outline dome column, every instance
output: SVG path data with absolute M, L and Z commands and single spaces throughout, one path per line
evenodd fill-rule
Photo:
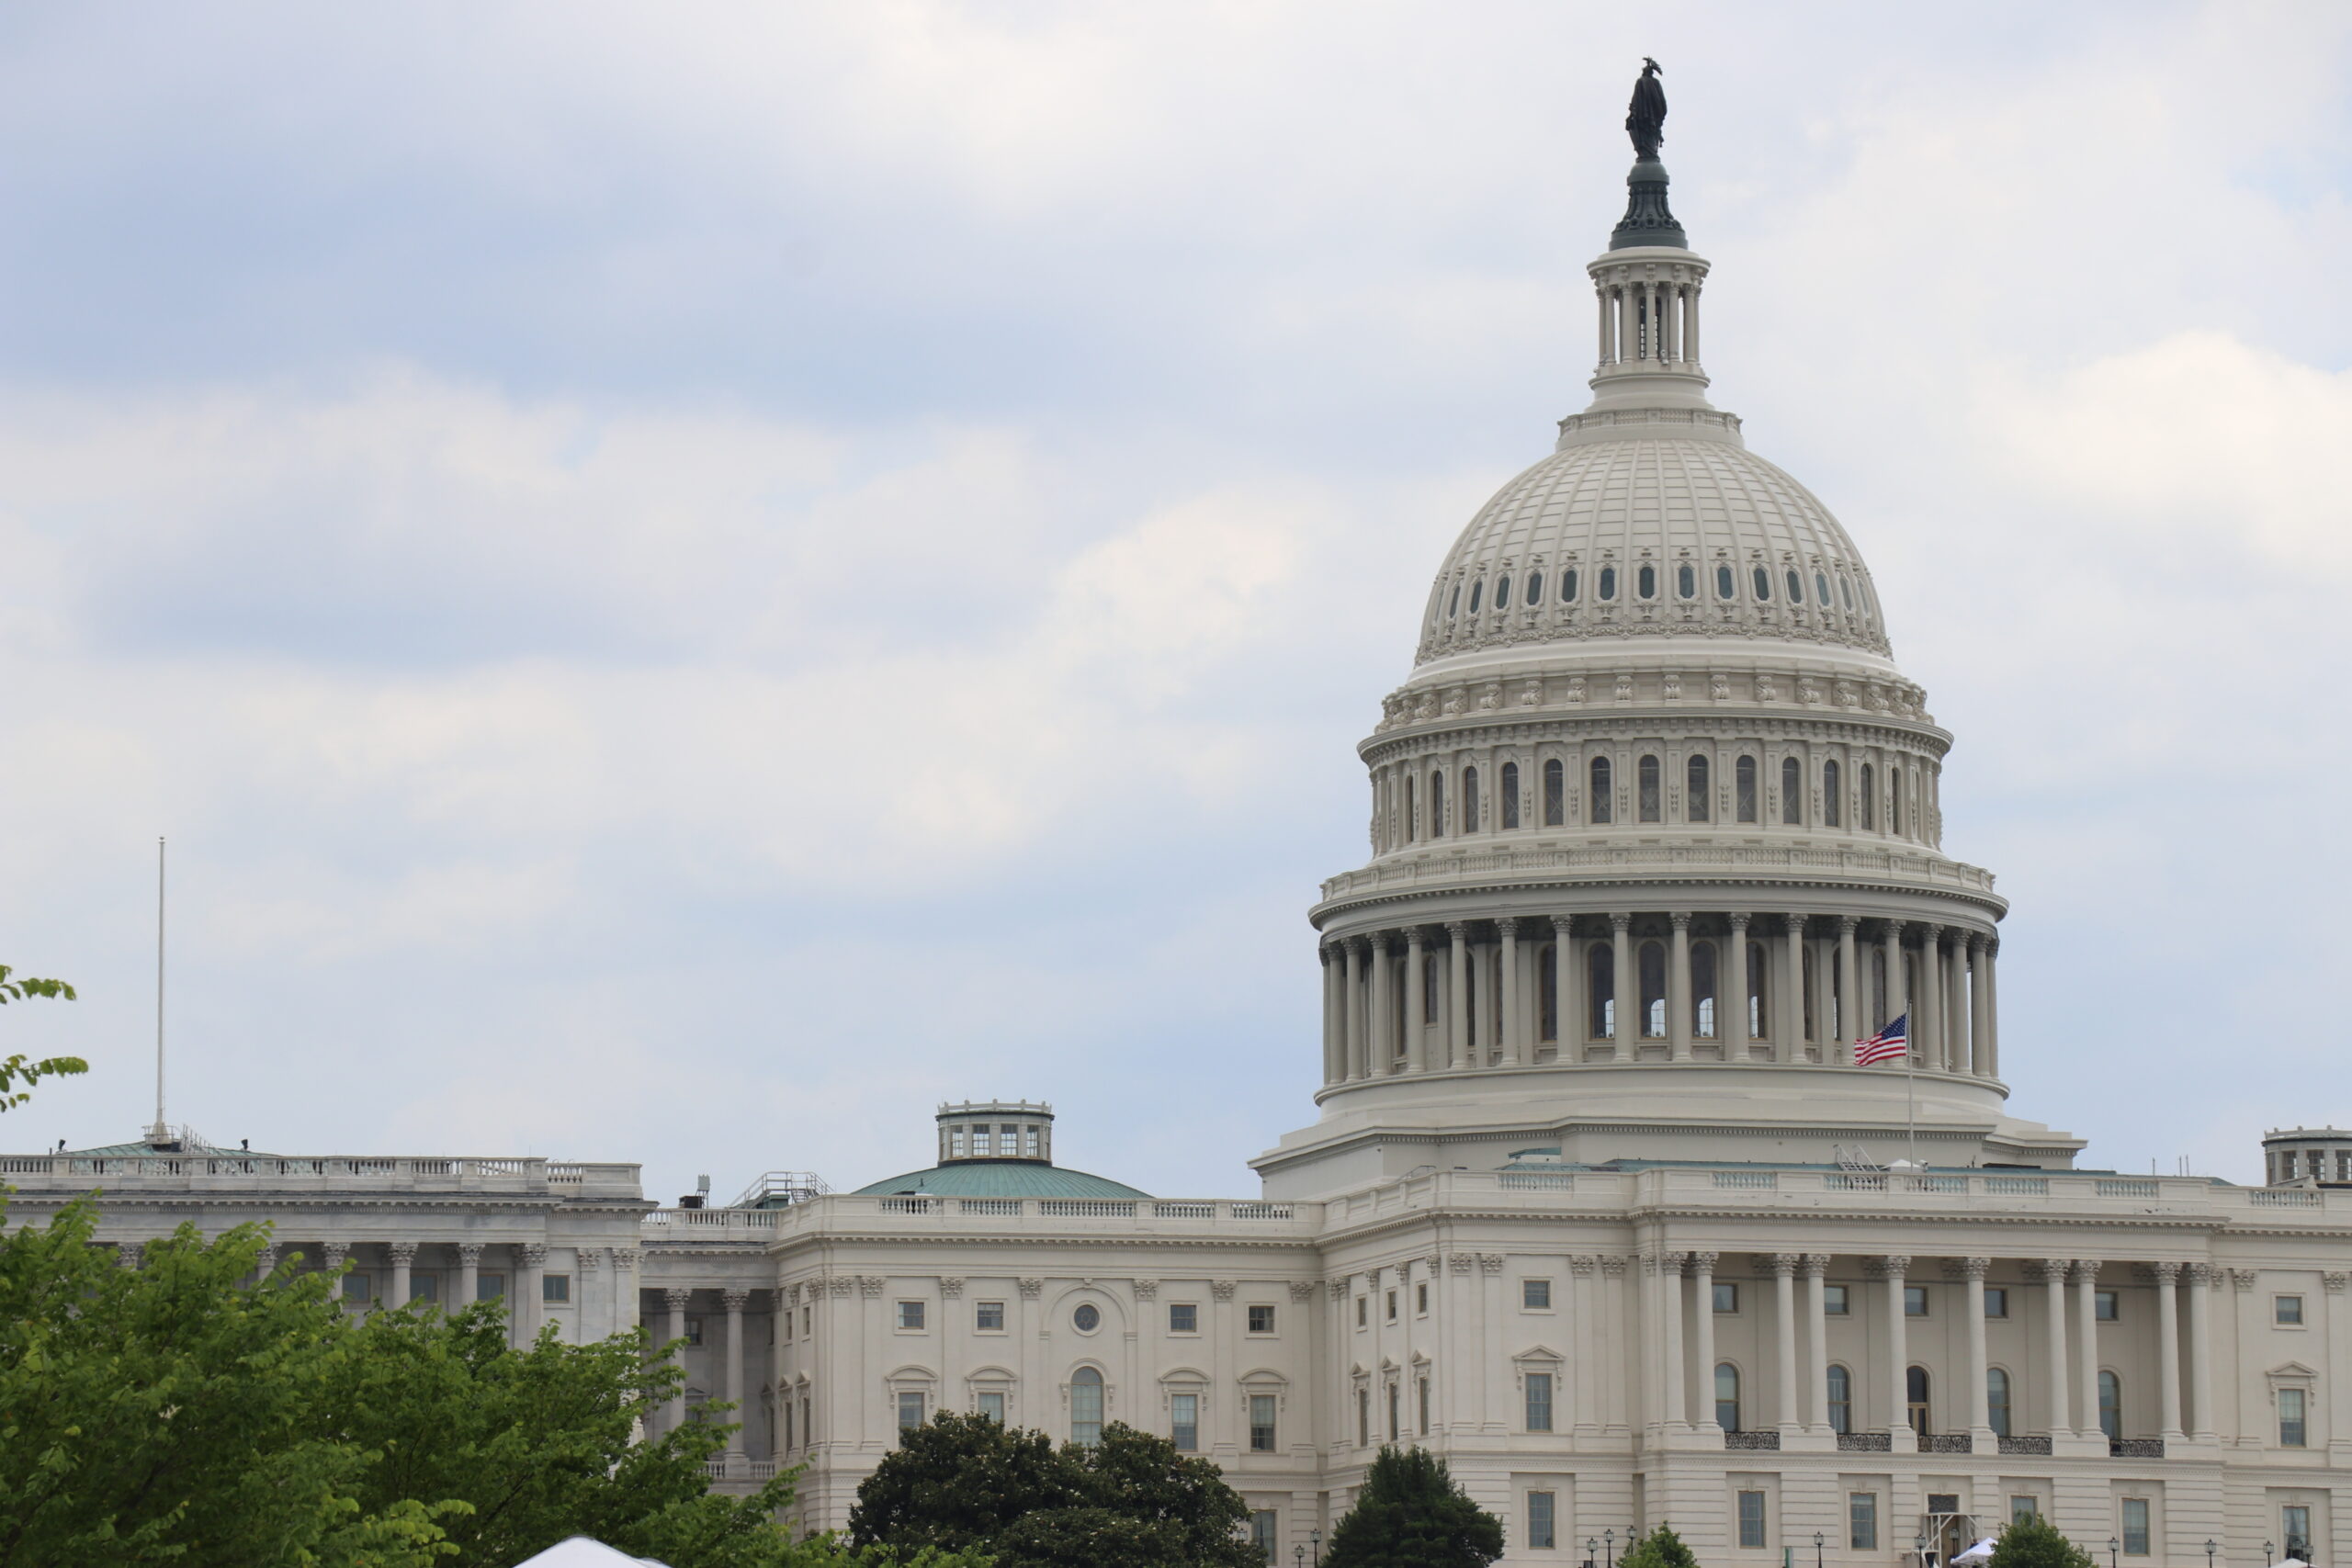
M 1750 993 L 1748 927 L 1752 916 L 1744 912 L 1728 913 L 1727 964 L 1719 964 L 1719 976 L 1728 976 L 1722 983 L 1727 992 L 1718 1004 L 1718 1031 L 1724 1062 L 1747 1059 L 1750 1039 L 1749 1012 Z
M 1638 1054 L 1638 1003 L 1634 994 L 1635 978 L 1630 930 L 1631 913 L 1612 912 L 1609 916 L 1611 931 L 1613 1009 L 1612 1059 L 1620 1062 L 1634 1060 Z
M 1469 1016 L 1468 923 L 1452 920 L 1444 925 L 1449 937 L 1449 960 L 1447 1041 L 1447 1066 L 1456 1068 L 1470 1066 Z
M 1956 928 L 1952 930 L 1944 978 L 1948 1031 L 1948 1067 L 1956 1074 L 1968 1074 L 1973 1071 L 1972 1022 L 1970 1015 L 1968 969 L 1968 933 Z
M 1671 1060 L 1680 1063 L 1691 1059 L 1691 979 L 1690 938 L 1690 912 L 1679 911 L 1669 914 L 1672 927 L 1668 993 L 1668 1029 Z
M 1921 924 L 1920 962 L 1918 965 L 1919 992 L 1913 1018 L 1913 1032 L 1919 1037 L 1921 1065 L 1933 1071 L 1946 1067 L 1946 1021 L 1941 991 L 1941 936 L 1943 928 L 1934 923 Z
M 1990 1059 L 1990 1010 L 1987 968 L 1989 961 L 1987 941 L 1982 934 L 1972 934 L 1968 942 L 1971 998 L 1970 1010 L 1972 1072 L 1980 1078 L 1993 1077 Z
M 1984 1021 L 1987 1062 L 1982 1075 L 1996 1078 L 2000 1076 L 1999 1055 L 1997 984 L 1996 962 L 1999 942 L 1997 937 L 1987 938 L 1984 957 Z
M 1879 1028 L 1884 1028 L 1907 1011 L 1907 988 L 1905 983 L 1903 936 L 1905 922 L 1898 920 L 1887 920 L 1883 936 L 1883 950 L 1886 977 L 1886 993 L 1883 1004 L 1883 1015 L 1878 1021 Z
M 1345 965 L 1343 957 L 1332 944 L 1321 944 L 1318 949 L 1324 977 L 1324 1042 L 1323 1077 L 1326 1086 L 1344 1080 Z
M 1365 1050 L 1363 963 L 1365 943 L 1363 938 L 1351 938 L 1346 943 L 1344 1047 L 1346 1081 L 1353 1082 L 1362 1078 Z
M 1496 920 L 1499 940 L 1499 990 L 1498 1014 L 1502 1066 L 1518 1066 L 1529 1053 L 1523 1053 L 1526 1006 L 1521 974 L 1517 919 L 1506 916 Z
M 1803 955 L 1806 918 L 1799 914 L 1783 915 L 1783 934 L 1781 948 L 1781 972 L 1780 1016 L 1777 1031 L 1781 1036 L 1774 1058 L 1782 1063 L 1795 1063 L 1804 1060 L 1804 1011 Z
M 1417 1075 L 1429 1069 L 1425 1020 L 1429 1010 L 1426 990 L 1425 933 L 1420 926 L 1409 927 L 1406 934 L 1405 1016 L 1403 1023 L 1407 1071 Z
M 1557 1025 L 1556 1061 L 1580 1063 L 1585 1034 L 1585 1013 L 1578 979 L 1580 966 L 1577 964 L 1572 916 L 1553 916 L 1552 922 L 1555 933 L 1555 983 Z
M 1362 1075 L 1367 1077 L 1388 1076 L 1393 1069 L 1395 1054 L 1394 999 L 1390 958 L 1391 932 L 1380 931 L 1370 937 L 1371 946 L 1369 1025 Z
M 1859 918 L 1845 915 L 1837 919 L 1837 1026 L 1825 1042 L 1824 1063 L 1840 1062 L 1850 1064 L 1852 1043 L 1861 1035 L 1858 1024 L 1865 1013 L 1860 1004 L 1856 941 Z

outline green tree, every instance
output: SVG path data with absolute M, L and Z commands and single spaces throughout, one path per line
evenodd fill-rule
M 2014 1520 L 1997 1538 L 1988 1568 L 2096 1568 L 2095 1560 L 2038 1515 Z
M 28 1088 L 44 1077 L 78 1075 L 87 1072 L 87 1063 L 79 1057 L 59 1056 L 32 1061 L 20 1053 L 0 1059 L 0 1112 L 20 1106 L 29 1100 Z M 17 976 L 8 966 L 0 965 L 0 1005 L 33 998 L 75 1000 L 77 996 L 70 984 L 60 980 Z
M 1504 1538 L 1501 1522 L 1476 1506 L 1452 1478 L 1444 1463 L 1422 1449 L 1383 1447 L 1368 1470 L 1354 1506 L 1335 1524 L 1324 1560 L 1327 1568 L 1482 1568 L 1503 1554 Z
M 1620 1560 L 1620 1568 L 1699 1568 L 1695 1555 L 1683 1540 L 1663 1521 L 1648 1534 L 1631 1545 Z
M 948 1412 L 909 1432 L 861 1486 L 850 1520 L 850 1539 L 859 1547 L 935 1548 L 989 1552 L 1000 1568 L 1252 1568 L 1260 1557 L 1238 1534 L 1248 1508 L 1212 1462 L 1178 1452 L 1170 1441 L 1114 1422 L 1094 1446 L 1056 1445 L 1043 1433 L 1011 1428 L 986 1416 Z

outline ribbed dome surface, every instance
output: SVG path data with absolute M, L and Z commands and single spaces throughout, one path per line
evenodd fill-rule
M 1647 436 L 1581 442 L 1565 446 L 1510 480 L 1478 513 L 1451 550 L 1432 592 L 1417 660 L 1420 663 L 1484 647 L 1668 634 L 1767 637 L 1849 647 L 1883 655 L 1890 651 L 1866 568 L 1843 528 L 1815 496 L 1784 471 L 1729 440 Z

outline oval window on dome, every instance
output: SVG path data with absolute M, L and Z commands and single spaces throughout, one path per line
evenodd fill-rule
M 1560 597 L 1563 603 L 1572 602 L 1577 598 L 1579 574 L 1574 567 L 1564 570 L 1561 580 Z
M 1498 610 L 1507 609 L 1510 601 L 1511 579 L 1509 574 L 1504 574 L 1498 579 L 1497 592 L 1494 602 Z
M 1850 614 L 1854 607 L 1854 598 L 1851 581 L 1842 574 L 1838 580 L 1840 594 L 1846 610 Z
M 1613 602 L 1616 596 L 1617 585 L 1616 569 L 1611 565 L 1601 568 L 1598 577 L 1597 597 L 1603 602 Z
M 1677 585 L 1679 596 L 1684 600 L 1694 599 L 1697 593 L 1697 583 L 1695 569 L 1690 563 L 1683 562 L 1677 568 Z
M 1831 600 L 1830 592 L 1826 575 L 1816 570 L 1814 578 L 1816 602 L 1826 608 L 1829 606 Z
M 1478 612 L 1483 588 L 1483 579 L 1472 583 L 1468 610 L 1474 616 Z
M 1524 593 L 1524 604 L 1530 606 L 1536 605 L 1541 600 L 1543 585 L 1543 573 L 1539 570 L 1531 573 L 1528 579 Z
M 1802 580 L 1798 572 L 1792 568 L 1785 570 L 1784 578 L 1790 602 L 1793 604 L 1800 604 L 1804 603 L 1804 594 Z
M 1637 589 L 1639 597 L 1645 600 L 1657 597 L 1657 575 L 1656 566 L 1645 562 L 1637 570 Z
M 1760 602 L 1769 602 L 1771 597 L 1771 585 L 1767 569 L 1759 564 L 1752 568 L 1752 581 L 1757 599 Z M 1476 610 L 1476 591 L 1474 587 L 1472 609 Z
M 1458 614 L 1460 608 L 1461 592 L 1461 585 L 1458 581 L 1453 587 L 1450 599 L 1447 614 L 1449 619 L 1454 618 Z
M 1716 590 L 1719 599 L 1729 601 L 1736 596 L 1736 585 L 1733 569 L 1728 565 L 1719 564 L 1716 570 Z

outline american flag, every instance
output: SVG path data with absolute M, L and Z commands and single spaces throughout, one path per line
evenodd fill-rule
M 1877 1033 L 1854 1044 L 1854 1060 L 1857 1065 L 1874 1065 L 1886 1061 L 1905 1058 L 1907 1055 L 1907 1013 L 1898 1017 Z

